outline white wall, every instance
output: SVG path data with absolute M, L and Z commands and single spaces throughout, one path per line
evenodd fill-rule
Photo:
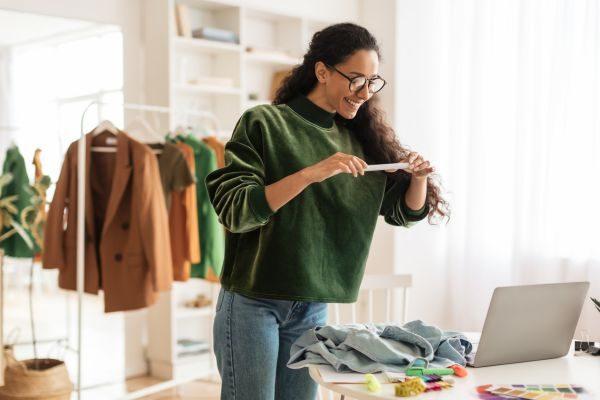
M 439 145 L 427 124 L 436 124 L 435 120 L 420 115 L 422 101 L 429 101 L 431 96 L 429 81 L 437 78 L 422 65 L 431 65 L 426 58 L 434 52 L 425 52 L 422 44 L 431 40 L 428 34 L 428 24 L 435 24 L 435 16 L 421 14 L 419 12 L 430 9 L 422 5 L 428 1 L 394 0 L 362 0 L 360 23 L 368 29 L 378 40 L 383 57 L 380 69 L 388 84 L 381 94 L 383 106 L 402 144 L 428 158 L 436 165 L 440 158 L 436 156 Z M 389 226 L 380 218 L 376 231 L 367 266 L 367 273 L 413 273 L 413 287 L 409 295 L 408 319 L 421 319 L 428 323 L 445 326 L 448 320 L 446 306 L 439 301 L 446 295 L 444 260 L 433 257 L 437 252 L 431 249 L 443 245 L 442 226 L 432 227 L 425 220 L 409 229 Z

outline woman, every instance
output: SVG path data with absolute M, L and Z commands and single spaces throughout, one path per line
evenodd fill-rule
M 214 346 L 222 382 L 221 399 L 268 400 L 315 399 L 316 387 L 305 369 L 293 370 L 286 367 L 291 345 L 304 331 L 326 323 L 326 306 L 329 302 L 348 303 L 356 300 L 378 215 L 383 215 L 388 224 L 407 227 L 430 215 L 446 215 L 444 201 L 429 176 L 435 169 L 416 152 L 408 152 L 398 142 L 393 131 L 384 121 L 382 112 L 369 99 L 386 84 L 378 74 L 379 50 L 375 39 L 365 28 L 344 22 L 315 33 L 303 61 L 282 84 L 272 105 L 257 106 L 242 114 L 226 147 L 226 166 L 209 174 L 206 179 L 209 196 L 222 224 L 227 228 L 225 257 L 214 325 Z M 363 172 L 367 164 L 399 162 L 410 162 L 410 170 Z

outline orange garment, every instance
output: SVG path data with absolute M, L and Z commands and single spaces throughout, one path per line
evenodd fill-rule
M 203 137 L 203 142 L 209 146 L 214 152 L 216 156 L 217 164 L 218 168 L 223 168 L 225 165 L 224 155 L 225 151 L 225 144 L 215 137 L 213 136 L 209 136 L 204 138 Z M 220 282 L 219 278 L 214 272 L 211 268 L 208 268 L 205 279 L 212 282 Z
M 214 272 L 212 268 L 208 268 L 206 272 L 206 275 L 204 279 L 211 282 L 220 282 L 219 276 L 217 276 Z
M 223 168 L 225 165 L 224 157 L 225 149 L 225 144 L 215 137 L 213 136 L 203 137 L 203 142 L 209 146 L 214 152 L 216 156 L 218 168 Z
M 173 266 L 173 279 L 176 281 L 186 281 L 190 278 L 191 264 L 196 263 L 200 261 L 200 247 L 198 221 L 196 191 L 196 186 L 193 184 L 188 186 L 183 191 L 175 191 L 171 192 L 171 206 L 169 212 L 169 224 L 171 243 L 171 247 Z M 177 143 L 176 145 L 182 152 L 193 176 L 195 176 L 195 167 L 194 152 L 191 147 L 183 143 Z

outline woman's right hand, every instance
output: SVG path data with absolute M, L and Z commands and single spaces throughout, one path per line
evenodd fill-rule
M 364 170 L 367 166 L 366 162 L 358 157 L 340 152 L 337 152 L 331 156 L 317 163 L 305 168 L 303 172 L 308 179 L 310 183 L 320 182 L 340 173 L 348 173 L 353 174 L 355 178 L 359 175 L 364 175 Z

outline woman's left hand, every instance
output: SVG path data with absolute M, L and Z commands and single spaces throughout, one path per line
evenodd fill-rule
M 430 162 L 425 160 L 419 153 L 415 152 L 409 152 L 408 158 L 405 162 L 409 162 L 409 167 L 405 170 L 412 174 L 412 178 L 421 179 L 426 179 L 429 174 L 435 172 L 435 167 L 431 166 Z M 386 170 L 386 172 L 395 172 L 396 169 L 392 170 Z

